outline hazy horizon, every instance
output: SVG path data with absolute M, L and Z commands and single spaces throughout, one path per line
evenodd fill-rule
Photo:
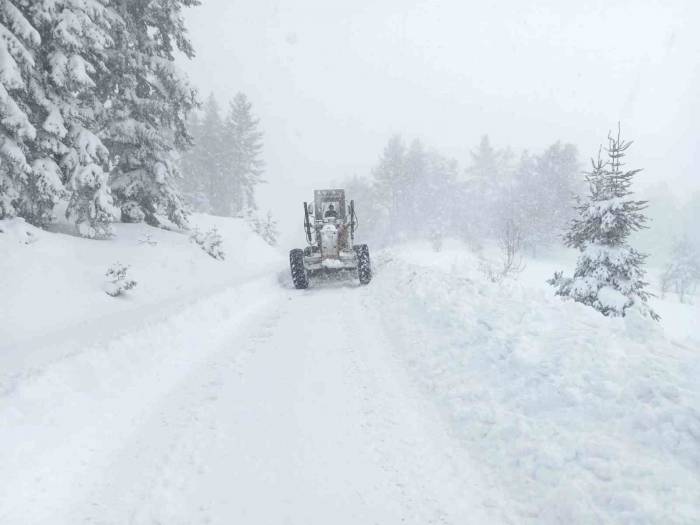
M 236 2 L 210 0 L 186 11 L 186 20 L 197 55 L 193 61 L 179 60 L 203 100 L 212 92 L 224 107 L 238 90 L 249 95 L 265 135 L 266 181 L 258 192 L 261 208 L 273 208 L 282 223 L 314 187 L 327 186 L 353 175 L 367 176 L 390 135 L 401 132 L 407 140 L 418 138 L 465 166 L 481 135 L 488 134 L 495 146 L 510 146 L 518 154 L 521 150 L 539 151 L 558 140 L 575 144 L 584 163 L 594 152 L 620 120 L 625 138 L 636 141 L 629 155 L 629 165 L 645 169 L 638 179 L 639 190 L 667 181 L 680 198 L 700 188 L 695 165 L 700 159 L 696 146 L 700 129 L 697 93 L 700 89 L 700 43 L 692 23 L 700 18 L 700 9 L 694 2 L 665 2 L 597 1 L 584 3 L 542 1 L 524 6 L 509 0 L 486 6 L 466 6 L 461 2 L 345 2 L 332 5 L 316 0 L 300 0 L 291 5 L 272 0 Z

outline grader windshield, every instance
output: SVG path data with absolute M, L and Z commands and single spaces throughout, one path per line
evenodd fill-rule
M 333 213 L 330 210 L 334 211 L 337 218 L 345 222 L 346 217 L 345 191 L 341 189 L 336 190 L 314 190 L 314 215 L 316 220 L 321 221 L 326 217 L 332 217 Z

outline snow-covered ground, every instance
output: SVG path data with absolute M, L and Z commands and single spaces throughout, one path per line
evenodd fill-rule
M 700 341 L 698 306 L 674 304 L 671 300 L 653 302 L 665 320 L 659 325 L 635 315 L 622 319 L 608 319 L 590 308 L 555 297 L 544 281 L 565 261 L 532 260 L 518 279 L 495 284 L 486 281 L 478 270 L 478 258 L 454 244 L 439 254 L 431 253 L 426 247 L 412 246 L 386 252 L 376 261 L 380 270 L 373 296 L 398 354 L 408 366 L 428 397 L 433 397 L 469 456 L 476 459 L 484 478 L 502 488 L 507 499 L 499 503 L 513 522 L 555 523 L 572 522 L 697 523 L 700 519 Z
M 173 307 L 173 302 L 179 300 L 188 301 L 226 285 L 246 282 L 252 278 L 269 274 L 284 261 L 284 257 L 269 247 L 257 236 L 253 234 L 242 220 L 218 218 L 205 215 L 194 215 L 192 224 L 204 232 L 216 226 L 224 239 L 225 261 L 218 261 L 210 257 L 189 239 L 187 234 L 149 227 L 144 224 L 115 224 L 116 234 L 112 240 L 93 241 L 61 233 L 51 233 L 29 226 L 20 219 L 0 222 L 0 254 L 0 290 L 6 299 L 0 306 L 3 323 L 0 327 L 0 348 L 21 348 L 26 355 L 27 346 L 72 336 L 82 337 L 86 333 L 120 327 L 129 328 L 130 323 L 142 321 L 149 313 Z M 136 289 L 116 299 L 104 294 L 105 272 L 115 261 L 131 267 L 127 274 L 138 282 Z M 72 232 L 72 227 L 59 223 L 58 229 Z
M 489 284 L 478 271 L 478 259 L 462 246 L 450 242 L 439 255 L 419 243 L 375 253 L 375 278 L 369 286 L 330 282 L 302 292 L 289 287 L 285 257 L 253 235 L 241 221 L 200 216 L 194 219 L 204 231 L 216 224 L 224 237 L 225 262 L 211 259 L 184 235 L 139 225 L 117 225 L 116 239 L 91 241 L 0 222 L 0 319 L 0 523 L 299 523 L 513 523 L 610 522 L 697 523 L 700 519 L 700 363 L 697 308 L 668 301 L 654 303 L 664 319 L 660 326 L 638 318 L 608 319 L 590 309 L 557 299 L 543 282 L 562 261 L 532 260 L 517 281 Z M 139 285 L 123 297 L 111 298 L 102 291 L 104 272 L 116 260 L 128 265 Z M 25 245 L 27 228 L 36 240 Z

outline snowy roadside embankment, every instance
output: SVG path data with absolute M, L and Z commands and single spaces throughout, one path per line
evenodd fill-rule
M 622 319 L 607 318 L 590 308 L 560 299 L 540 280 L 528 282 L 527 271 L 520 280 L 491 284 L 478 271 L 478 259 L 465 249 L 453 247 L 436 255 L 423 246 L 409 246 L 385 251 L 374 258 L 377 271 L 372 299 L 378 303 L 387 331 L 395 337 L 397 351 L 452 423 L 452 427 L 490 484 L 500 485 L 512 500 L 498 505 L 517 522 L 618 522 L 697 523 L 700 517 L 700 351 L 692 338 L 670 340 L 660 325 L 632 315 Z
M 190 239 L 188 233 L 167 231 L 142 224 L 116 224 L 114 238 L 102 242 L 59 233 L 52 233 L 33 228 L 20 219 L 0 221 L 0 296 L 0 394 L 9 392 L 25 378 L 36 376 L 49 366 L 94 347 L 107 347 L 119 339 L 158 325 L 170 326 L 171 336 L 188 329 L 188 323 L 173 324 L 171 320 L 194 303 L 205 301 L 207 297 L 258 279 L 269 279 L 284 261 L 280 254 L 251 232 L 244 220 L 197 215 L 192 218 L 193 226 L 206 230 L 216 226 L 222 236 L 226 259 L 222 261 L 211 257 Z M 116 262 L 129 266 L 129 277 L 137 280 L 136 288 L 116 298 L 105 293 L 105 271 Z M 230 307 L 234 313 L 245 308 L 245 301 L 233 299 Z
M 115 224 L 115 236 L 107 241 L 89 240 L 71 235 L 46 232 L 28 225 L 20 219 L 0 221 L 0 290 L 3 300 L 0 304 L 0 356 L 16 349 L 26 355 L 28 349 L 55 343 L 59 340 L 91 337 L 106 339 L 114 330 L 127 329 L 179 301 L 189 302 L 208 293 L 271 273 L 284 263 L 283 257 L 254 234 L 243 220 L 195 214 L 191 224 L 204 232 L 216 226 L 223 239 L 223 247 L 226 257 L 223 261 L 214 259 L 192 242 L 187 232 L 173 232 L 140 224 Z M 127 275 L 138 283 L 135 289 L 116 299 L 105 294 L 105 274 L 110 266 L 117 262 L 129 267 Z
M 0 458 L 0 471 L 6 483 L 0 485 L 0 523 L 72 523 L 63 514 L 74 506 L 84 506 L 86 493 L 125 466 L 114 463 L 114 456 L 158 413 L 158 407 L 179 390 L 179 385 L 221 351 L 228 351 L 233 357 L 244 350 L 246 342 L 237 337 L 238 333 L 276 301 L 277 284 L 273 278 L 264 278 L 199 299 L 158 321 L 118 335 L 108 341 L 76 348 L 74 353 L 14 378 L 0 393 L 0 419 L 3 423 Z
M 284 260 L 247 229 L 243 221 L 200 216 L 193 218 L 205 230 L 215 223 L 223 237 L 227 260 L 217 262 L 189 241 L 188 235 L 137 225 L 117 225 L 117 236 L 109 241 L 94 241 L 36 230 L 18 221 L 3 221 L 0 236 L 0 290 L 3 296 L 0 354 L 0 419 L 3 426 L 0 471 L 5 482 L 0 487 L 0 523 L 41 523 L 51 521 L 104 477 L 105 472 L 119 467 L 110 463 L 115 452 L 129 440 L 131 433 L 147 422 L 158 405 L 185 378 L 224 347 L 235 353 L 244 345 L 234 337 L 240 328 L 264 311 L 277 299 L 278 287 L 274 272 Z M 125 295 L 114 299 L 103 291 L 104 270 L 116 260 L 130 264 L 139 286 Z

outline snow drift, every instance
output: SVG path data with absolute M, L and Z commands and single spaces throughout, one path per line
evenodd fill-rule
M 396 353 L 411 368 L 417 381 L 451 421 L 452 428 L 491 484 L 500 485 L 511 500 L 498 503 L 505 515 L 516 522 L 540 523 L 587 522 L 690 523 L 700 521 L 700 390 L 697 380 L 700 370 L 700 351 L 692 338 L 669 340 L 661 326 L 633 313 L 624 318 L 606 318 L 591 308 L 555 297 L 541 279 L 530 281 L 527 271 L 519 281 L 505 281 L 500 285 L 487 282 L 479 272 L 475 255 L 454 247 L 437 254 L 420 245 L 385 251 L 376 261 L 378 267 L 374 297 L 388 331 L 396 341 Z

